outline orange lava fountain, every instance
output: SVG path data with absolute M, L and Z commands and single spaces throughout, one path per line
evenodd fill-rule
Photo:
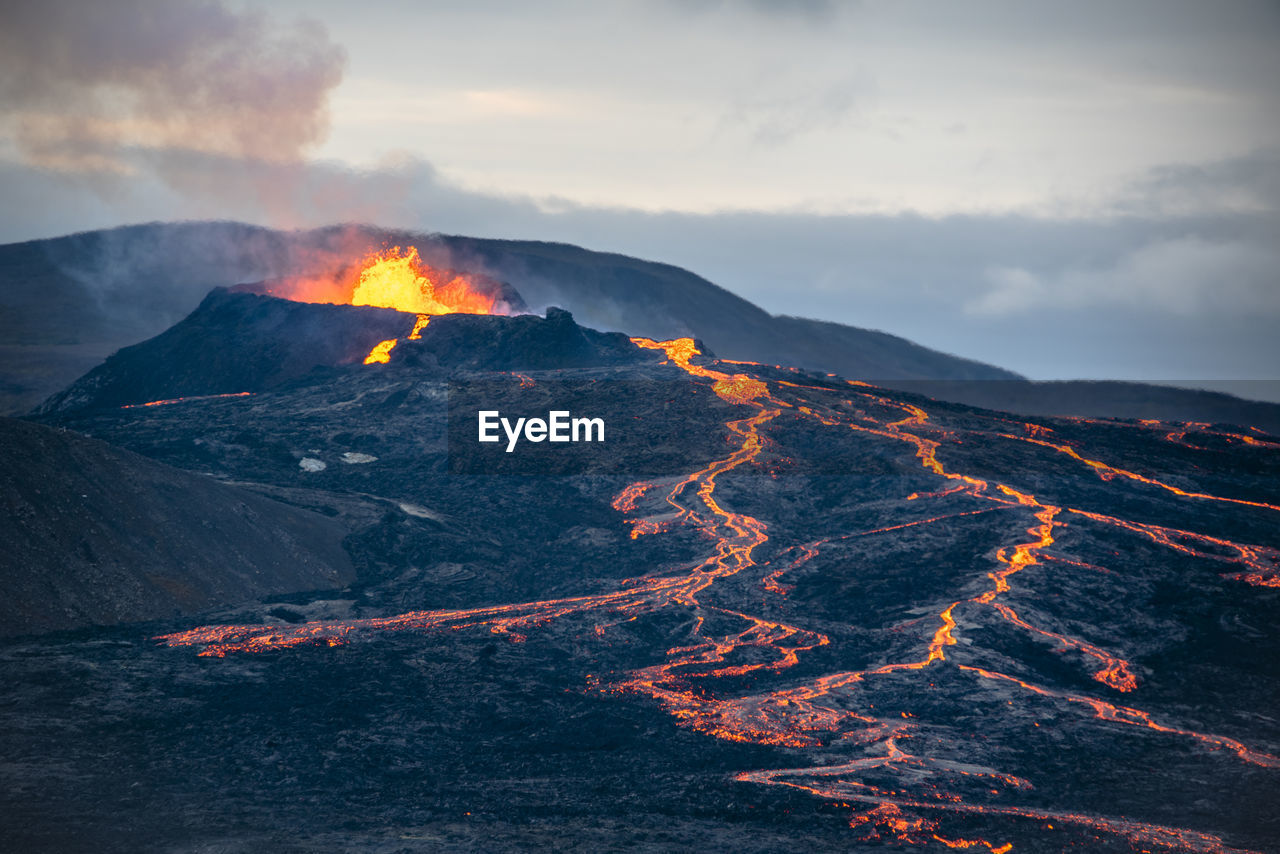
M 446 314 L 486 314 L 501 313 L 498 298 L 467 275 L 446 273 L 431 267 L 422 260 L 416 247 L 394 247 L 380 251 L 369 251 L 357 272 L 330 276 L 295 278 L 274 283 L 264 292 L 295 301 L 381 307 L 416 314 L 418 318 L 407 340 L 417 340 L 431 316 Z M 388 363 L 390 354 L 400 339 L 394 338 L 379 342 L 364 359 L 364 364 Z
M 498 309 L 498 298 L 468 275 L 448 273 L 434 268 L 424 262 L 415 247 L 394 246 L 381 251 L 369 250 L 357 269 L 325 275 L 302 276 L 271 282 L 263 292 L 286 299 L 303 302 L 376 306 L 417 314 L 430 315 L 455 313 L 492 314 Z
M 496 303 L 495 297 L 475 290 L 469 280 L 462 276 L 456 276 L 441 284 L 436 283 L 441 277 L 421 261 L 416 248 L 412 246 L 402 253 L 400 247 L 369 256 L 352 292 L 350 304 L 383 307 L 417 314 L 417 320 L 407 340 L 417 340 L 432 315 L 457 313 L 468 314 L 492 314 Z M 391 351 L 400 339 L 387 339 L 377 344 L 364 360 L 364 364 L 389 363 Z
M 594 690 L 651 697 L 684 726 L 721 740 L 799 748 L 846 746 L 863 754 L 845 762 L 738 773 L 736 781 L 792 787 L 844 806 L 864 805 L 848 823 L 859 835 L 887 835 L 908 843 L 1007 853 L 1011 844 L 942 836 L 932 813 L 1026 818 L 1052 830 L 1057 822 L 1127 839 L 1136 846 L 1207 852 L 1231 850 L 1220 837 L 1190 829 L 998 802 L 1002 791 L 1029 792 L 1032 782 L 1002 771 L 949 758 L 947 750 L 928 750 L 932 733 L 905 711 L 877 711 L 866 695 L 879 680 L 908 680 L 971 679 L 1052 715 L 1082 715 L 1110 726 L 1130 727 L 1258 767 L 1280 769 L 1280 758 L 1228 737 L 1175 726 L 1112 699 L 1141 689 L 1138 673 L 1126 659 L 1088 641 L 1035 625 L 1008 603 L 1015 584 L 1056 564 L 1091 571 L 1111 571 L 1060 554 L 1056 534 L 1069 515 L 1189 556 L 1240 570 L 1224 577 L 1269 586 L 1280 564 L 1280 551 L 1049 503 L 1011 485 L 951 470 L 939 457 L 942 442 L 959 431 L 940 431 L 921 407 L 885 396 L 863 382 L 821 387 L 761 378 L 748 363 L 732 374 L 693 361 L 700 353 L 688 338 L 662 342 L 632 338 L 639 347 L 664 351 L 669 364 L 708 384 L 721 399 L 746 411 L 724 424 L 734 446 L 729 454 L 681 477 L 631 483 L 614 498 L 613 507 L 629 517 L 633 538 L 686 525 L 702 533 L 713 545 L 704 559 L 692 565 L 628 580 L 615 592 L 463 610 L 419 611 L 386 618 L 260 626 L 212 625 L 163 636 L 169 646 L 200 646 L 205 657 L 307 645 L 338 646 L 358 632 L 479 628 L 520 640 L 517 631 L 571 615 L 594 614 L 597 636 L 642 614 L 673 608 L 693 617 L 687 642 L 666 651 L 665 660 L 633 672 L 587 677 Z M 984 576 L 965 579 L 960 588 L 940 598 L 925 616 L 897 626 L 914 650 L 875 666 L 794 680 L 787 688 L 744 695 L 716 694 L 710 686 L 715 680 L 788 671 L 806 654 L 833 643 L 823 632 L 715 605 L 701 597 L 717 582 L 744 573 L 763 591 L 782 599 L 794 585 L 783 583 L 834 542 L 995 511 L 1026 516 L 1024 532 L 994 551 Z M 771 422 L 788 418 L 901 444 L 924 470 L 943 481 L 938 490 L 905 495 L 906 501 L 967 500 L 977 508 L 791 545 L 761 564 L 755 555 L 770 539 L 764 520 L 724 507 L 716 497 L 718 477 L 759 461 Z M 992 668 L 978 643 L 957 636 L 985 620 L 1004 624 L 1077 656 L 1109 699 L 1046 687 Z M 1269 514 L 1280 506 L 1187 490 L 1083 456 L 1067 445 L 1045 439 L 1053 430 L 1026 424 L 1028 436 L 1000 434 L 997 439 L 1047 448 L 1102 477 L 1194 502 L 1222 502 Z
M 441 281 L 441 275 L 421 261 L 417 249 L 412 246 L 403 251 L 398 247 L 368 257 L 355 285 L 350 300 L 351 304 L 383 307 L 423 315 L 459 313 L 472 314 L 491 314 L 496 302 L 494 297 L 474 290 L 471 282 L 463 276 L 455 276 L 447 281 Z

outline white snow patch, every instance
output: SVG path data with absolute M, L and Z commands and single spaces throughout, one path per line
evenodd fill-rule
M 302 470 L 309 472 L 319 472 L 327 469 L 327 464 L 321 460 L 309 457 L 300 460 L 299 465 Z

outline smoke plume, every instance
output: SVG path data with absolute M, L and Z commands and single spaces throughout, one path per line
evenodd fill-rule
M 300 20 L 283 27 L 260 13 L 233 11 L 216 0 L 110 0 L 86 4 L 70 0 L 23 0 L 5 5 L 0 28 L 0 107 L 14 153 L 28 164 L 65 175 L 91 178 L 97 181 L 153 169 L 172 185 L 174 174 L 164 166 L 181 155 L 276 163 L 296 163 L 328 133 L 328 94 L 341 81 L 346 54 L 318 23 Z

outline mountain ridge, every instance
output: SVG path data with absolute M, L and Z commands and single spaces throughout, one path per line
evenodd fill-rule
M 674 265 L 546 241 L 494 240 L 347 225 L 288 233 L 231 221 L 131 225 L 0 246 L 0 405 L 12 413 L 26 411 L 89 370 L 115 350 L 159 334 L 191 312 L 211 290 L 347 265 L 378 244 L 416 245 L 425 260 L 440 268 L 470 269 L 508 281 L 539 313 L 551 304 L 563 306 L 591 328 L 659 338 L 692 335 L 728 357 L 785 363 L 788 356 L 768 313 L 722 287 Z M 949 378 L 946 366 L 955 360 L 957 378 L 1018 378 L 1015 373 L 950 356 L 898 339 L 914 353 L 932 353 L 939 369 L 925 375 L 887 362 L 864 366 L 882 377 Z M 837 371 L 853 365 L 848 360 L 804 367 Z M 847 326 L 855 340 L 865 331 Z M 742 327 L 726 335 L 720 327 Z
M 937 351 L 892 334 L 820 320 L 773 315 L 700 276 L 673 265 L 548 241 L 485 239 L 343 224 L 290 233 L 235 222 L 188 222 L 133 225 L 0 246 L 0 390 L 0 412 L 27 412 L 89 371 L 116 350 L 160 333 L 193 311 L 210 290 L 350 264 L 378 243 L 412 245 L 435 267 L 477 271 L 510 284 L 536 311 L 555 304 L 569 310 L 586 327 L 658 338 L 693 336 L 723 357 L 830 372 L 957 402 L 1036 415 L 1154 419 L 1238 424 L 1280 432 L 1280 405 L 1201 391 L 1118 381 L 1028 381 L 1014 372 Z

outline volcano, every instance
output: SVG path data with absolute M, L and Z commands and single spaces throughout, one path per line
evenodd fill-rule
M 561 309 L 535 314 L 442 313 L 283 299 L 219 289 L 170 330 L 119 352 L 48 401 L 30 427 L 82 433 L 194 479 L 342 526 L 352 575 L 309 591 L 228 593 L 204 612 L 13 638 L 3 643 L 1 844 L 8 850 L 272 849 L 515 850 L 546 848 L 773 851 L 791 848 L 1016 851 L 1265 851 L 1280 848 L 1280 724 L 1274 718 L 1280 678 L 1273 651 L 1280 640 L 1280 439 L 1256 427 L 1127 419 L 1031 418 L 934 399 L 830 373 L 730 359 L 703 340 L 592 330 Z M 560 409 L 601 419 L 604 443 L 480 445 L 475 430 L 480 409 L 526 419 Z M 226 535 L 250 560 L 258 547 Z M 386 360 L 367 359 L 387 339 Z
M 424 234 L 350 225 L 293 233 L 225 222 L 138 225 L 0 247 L 0 414 L 24 414 L 119 350 L 161 333 L 192 312 L 215 286 L 321 302 L 349 304 L 370 257 L 416 255 L 435 285 L 462 279 L 509 315 L 559 305 L 588 327 L 661 340 L 693 336 L 722 357 L 835 373 L 934 398 L 1026 414 L 1173 420 L 1254 425 L 1273 433 L 1280 430 L 1280 405 L 1248 401 L 1218 393 L 1122 382 L 1030 382 L 1008 370 L 937 351 L 888 333 L 817 320 L 771 315 L 704 278 L 675 266 L 561 244 Z

